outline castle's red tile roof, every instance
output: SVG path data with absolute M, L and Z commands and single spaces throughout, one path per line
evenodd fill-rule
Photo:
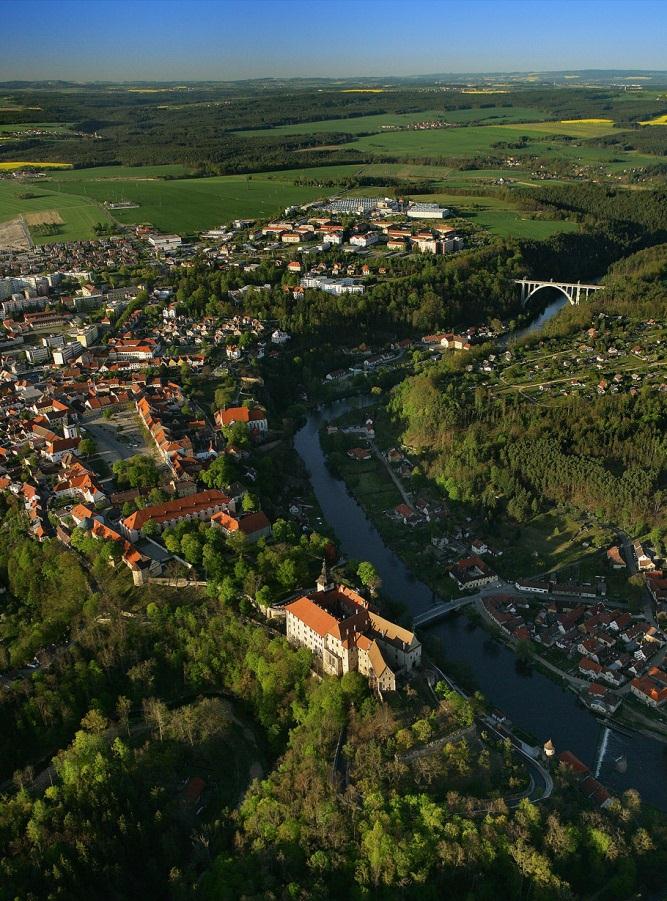
M 139 530 L 149 521 L 154 521 L 160 523 L 197 514 L 215 506 L 224 506 L 229 504 L 231 499 L 222 492 L 216 489 L 210 489 L 198 493 L 169 501 L 159 504 L 146 507 L 131 514 L 122 521 L 124 526 L 129 530 Z

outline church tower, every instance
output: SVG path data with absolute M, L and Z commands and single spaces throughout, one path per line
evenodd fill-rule
M 66 418 L 63 423 L 63 434 L 65 438 L 72 438 L 79 437 L 79 431 L 78 424 L 74 422 L 71 422 Z
M 330 591 L 335 587 L 325 558 L 323 562 L 321 573 L 316 583 L 317 591 L 320 592 Z

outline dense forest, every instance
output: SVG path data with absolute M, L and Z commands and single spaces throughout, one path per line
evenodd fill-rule
M 602 521 L 615 523 L 634 533 L 665 525 L 665 500 L 667 401 L 664 393 L 645 387 L 635 392 L 586 398 L 573 395 L 555 398 L 548 403 L 536 403 L 521 393 L 499 394 L 481 389 L 475 381 L 462 379 L 465 356 L 456 365 L 448 359 L 425 369 L 395 388 L 388 408 L 402 426 L 405 443 L 418 450 L 428 473 L 451 498 L 482 508 L 489 520 L 503 514 L 520 523 L 552 505 L 563 505 L 583 512 L 592 511 Z M 605 334 L 604 316 L 628 328 L 634 322 L 663 320 L 667 312 L 665 285 L 667 247 L 663 245 L 646 249 L 614 264 L 606 277 L 607 290 L 588 303 L 564 311 L 539 337 L 553 339 L 548 347 L 554 353 L 590 343 L 603 351 L 614 344 Z M 593 319 L 597 324 L 592 340 L 587 331 Z
M 377 340 L 385 334 L 426 330 L 442 326 L 452 326 L 463 321 L 482 322 L 493 316 L 501 316 L 518 311 L 518 295 L 512 279 L 521 275 L 523 266 L 519 247 L 509 242 L 500 242 L 462 255 L 406 258 L 387 262 L 383 279 L 369 285 L 364 294 L 336 296 L 312 290 L 306 296 L 296 299 L 285 289 L 295 280 L 282 269 L 264 261 L 252 274 L 212 270 L 204 265 L 191 269 L 176 282 L 176 299 L 183 310 L 196 315 L 214 315 L 241 310 L 256 317 L 274 319 L 290 332 L 309 337 L 336 335 L 340 338 L 362 338 Z M 248 292 L 243 298 L 231 300 L 227 293 L 244 284 L 256 284 L 258 290 Z
M 481 698 L 465 701 L 445 689 L 439 709 L 425 703 L 413 690 L 389 703 L 378 703 L 358 674 L 320 681 L 311 677 L 309 653 L 290 648 L 281 636 L 243 615 L 222 587 L 205 595 L 147 588 L 135 593 L 117 584 L 78 617 L 69 646 L 49 670 L 3 694 L 3 761 L 33 759 L 15 772 L 0 801 L 0 899 L 36 901 L 46 896 L 56 899 L 102 898 L 307 899 L 473 897 L 555 899 L 582 897 L 600 891 L 608 899 L 622 899 L 640 888 L 659 888 L 667 861 L 667 832 L 661 820 L 630 791 L 604 812 L 583 805 L 566 771 L 559 773 L 553 801 L 539 808 L 524 800 L 510 810 L 502 795 L 515 795 L 524 778 L 507 744 L 477 738 L 469 731 Z M 464 730 L 469 738 L 446 742 L 438 754 L 409 756 L 441 729 Z M 343 726 L 346 782 L 332 779 L 332 763 Z M 193 773 L 204 774 L 203 816 L 189 795 Z M 259 778 L 245 796 L 248 766 Z M 49 578 L 40 560 L 35 569 Z

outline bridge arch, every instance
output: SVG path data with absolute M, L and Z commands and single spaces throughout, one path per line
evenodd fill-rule
M 604 285 L 560 282 L 535 278 L 515 279 L 515 283 L 521 287 L 521 302 L 523 306 L 542 288 L 554 288 L 561 292 L 572 305 L 578 305 L 581 298 L 587 299 L 591 293 L 604 289 Z
M 558 291 L 568 300 L 571 305 L 575 304 L 572 292 L 569 292 L 567 288 L 557 283 L 541 283 L 526 293 L 522 301 L 523 306 L 527 306 L 531 299 L 541 290 L 550 288 Z

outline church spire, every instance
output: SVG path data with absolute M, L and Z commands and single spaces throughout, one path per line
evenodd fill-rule
M 322 570 L 316 584 L 317 590 L 321 592 L 332 590 L 334 586 L 328 566 L 326 556 L 323 560 Z

